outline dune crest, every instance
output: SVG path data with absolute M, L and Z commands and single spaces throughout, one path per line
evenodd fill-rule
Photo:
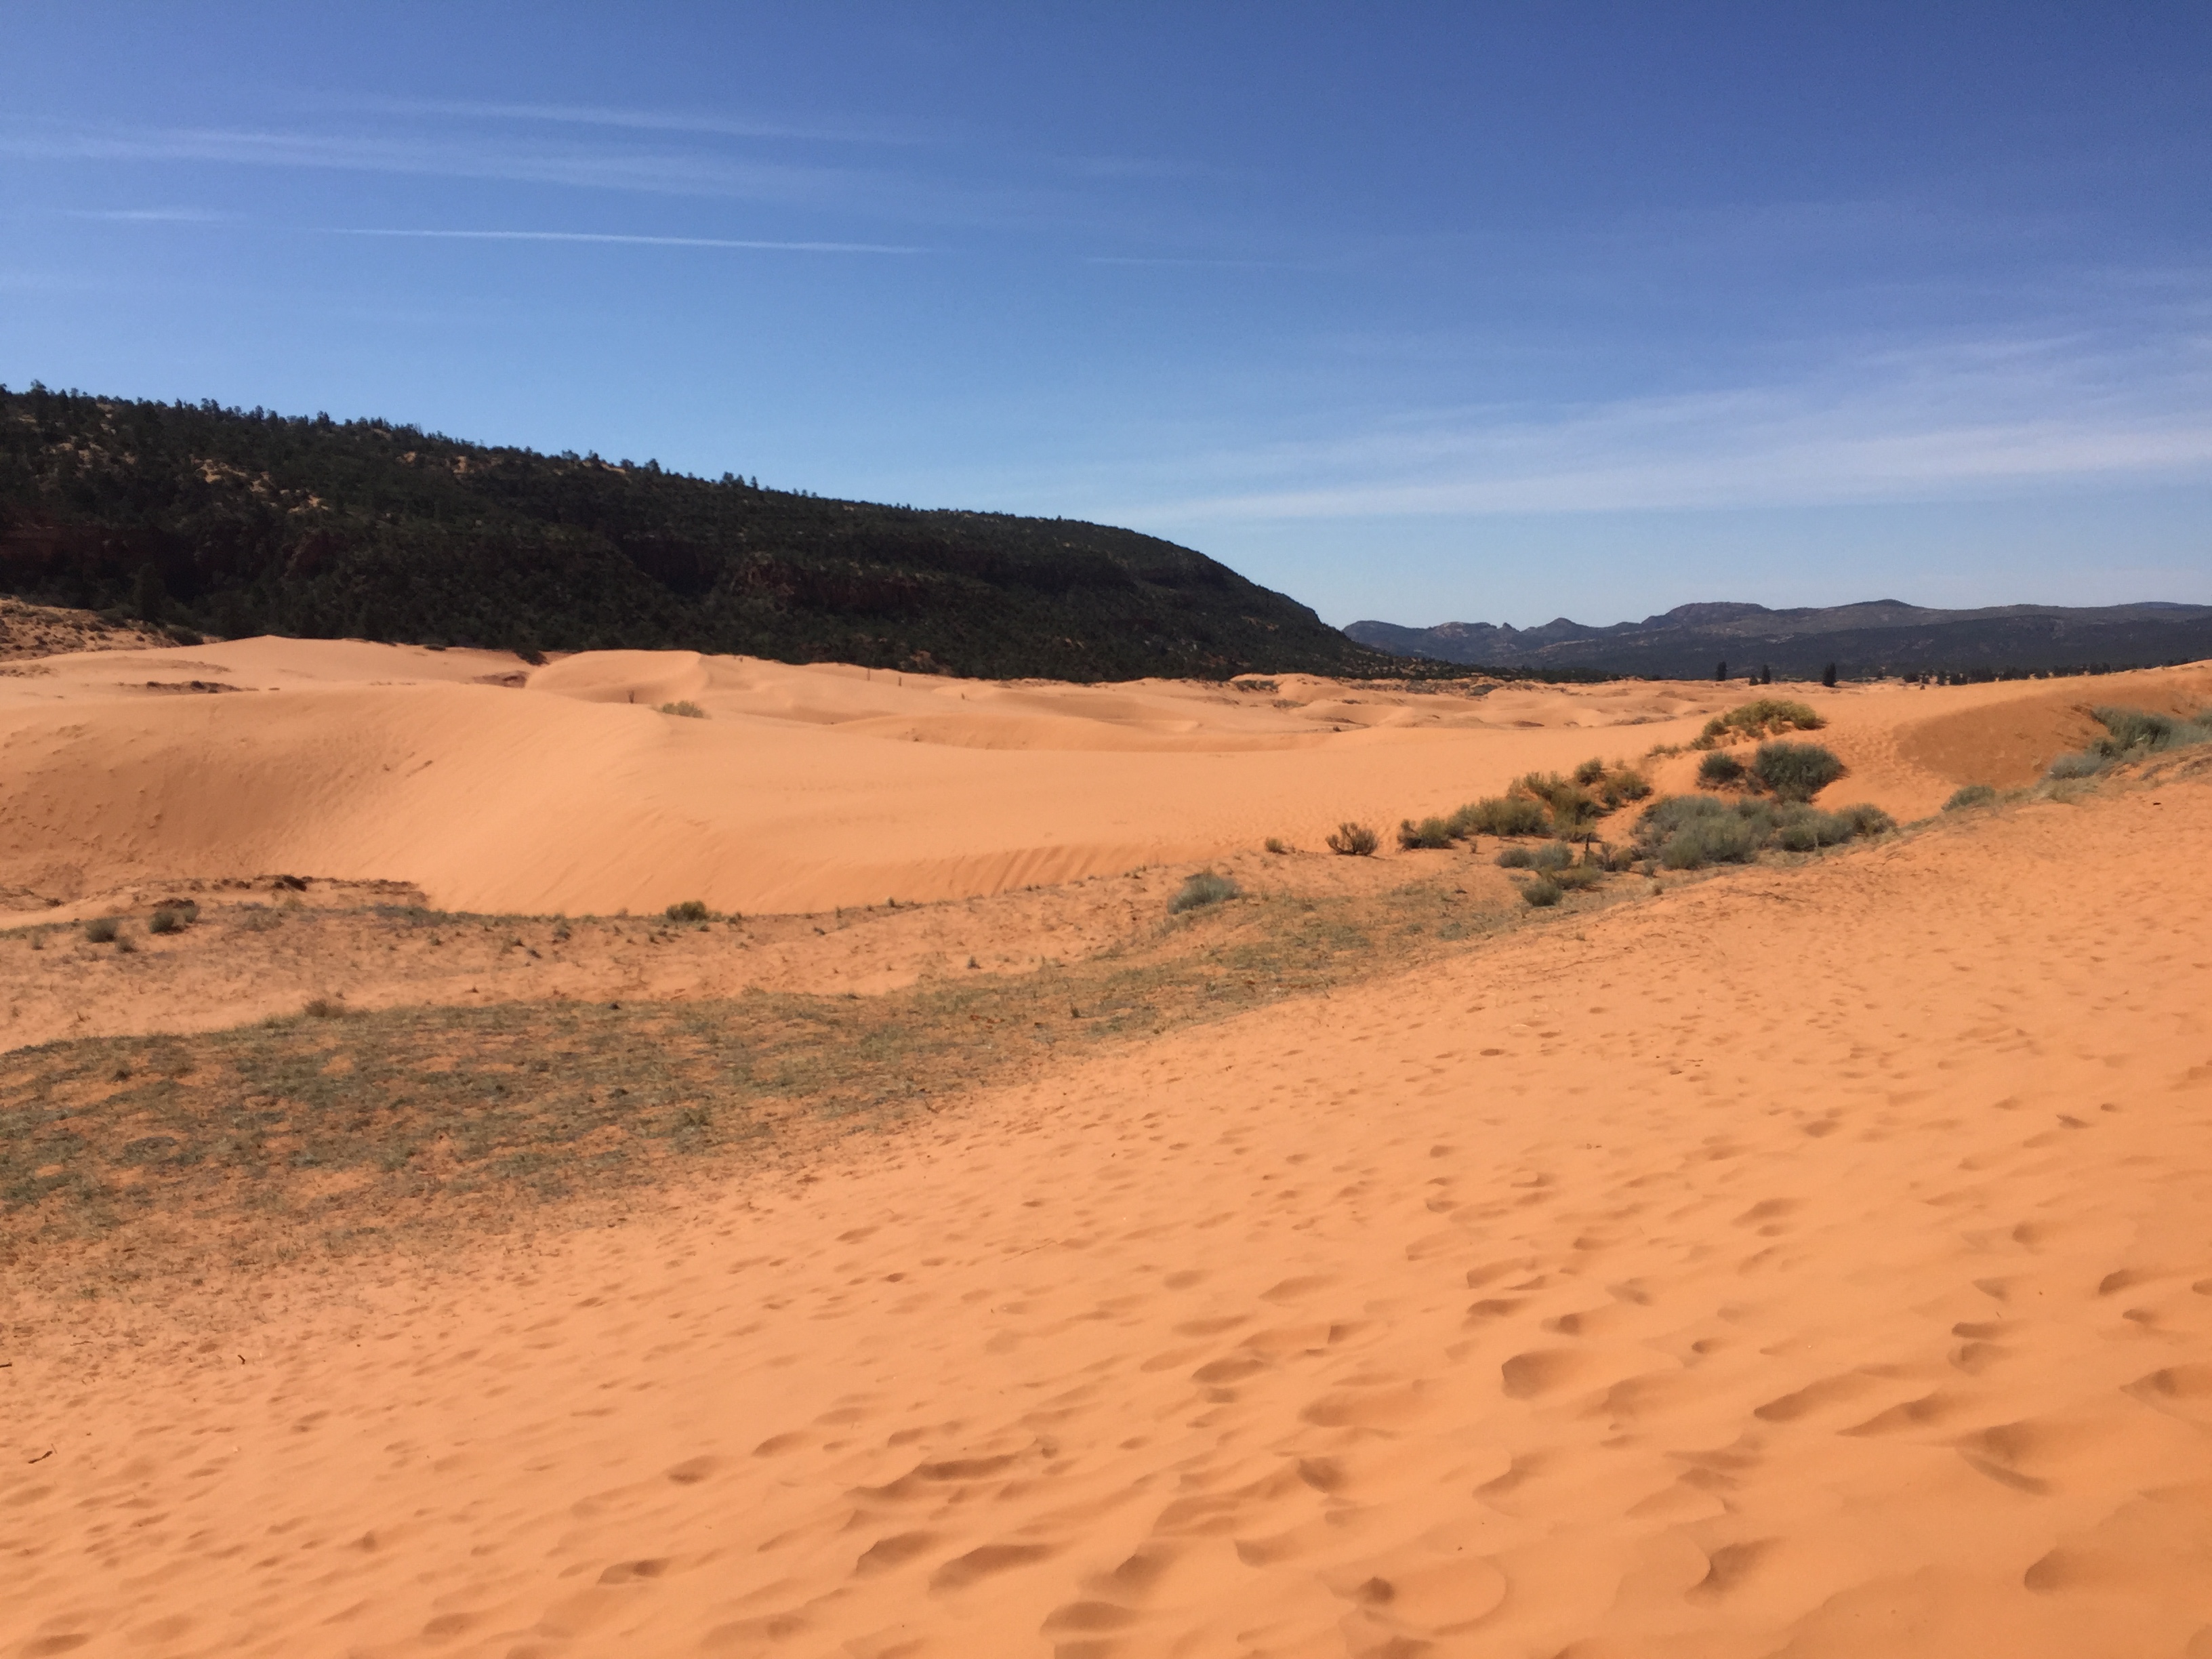
M 1314 846 L 1336 822 L 1443 812 L 1525 772 L 1683 742 L 1743 690 L 1691 683 L 1499 688 L 1479 696 L 1365 687 L 1296 676 L 1236 686 L 1153 681 L 1095 687 L 982 682 L 671 653 L 595 652 L 529 670 L 503 653 L 258 638 L 184 649 L 50 657 L 1 680 L 0 886 L 28 907 L 176 874 L 240 878 L 273 870 L 412 883 L 443 908 L 516 913 L 650 911 L 684 897 L 745 913 L 945 899 L 1218 855 L 1275 835 Z M 2064 696 L 2142 702 L 2212 695 L 2212 676 L 2200 668 L 2045 685 L 1805 690 L 1832 720 L 1826 737 L 1856 771 L 1848 790 L 1905 818 L 1933 809 L 1964 778 L 1943 747 L 1900 745 L 1896 728 L 1936 714 Z M 1686 785 L 1690 760 L 1660 769 L 1666 787 Z M 2067 723 L 2054 715 L 2039 726 L 2057 753 Z M 656 713 L 667 702 L 693 703 L 704 720 Z

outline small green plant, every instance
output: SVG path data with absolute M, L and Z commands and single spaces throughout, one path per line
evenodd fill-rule
M 1170 914 L 1177 915 L 1241 896 L 1241 889 L 1232 878 L 1212 871 L 1196 872 L 1187 878 L 1170 901 L 1168 907 Z
M 1824 717 L 1807 704 L 1793 700 L 1762 696 L 1710 719 L 1692 748 L 1711 749 L 1729 743 L 1788 732 L 1820 730 L 1826 723 Z
M 657 712 L 669 715 L 691 719 L 708 719 L 707 712 L 696 704 L 688 701 L 677 701 L 658 706 Z
M 713 914 L 702 900 L 692 899 L 668 905 L 664 914 L 669 922 L 682 924 L 702 924 L 711 920 Z
M 1379 837 L 1375 830 L 1362 823 L 1347 820 L 1340 824 L 1338 830 L 1327 836 L 1326 842 L 1334 854 L 1348 856 L 1371 856 L 1379 847 Z
M 2045 771 L 2048 779 L 2064 780 L 2093 776 L 2113 764 L 2144 757 L 2172 749 L 2212 743 L 2212 709 L 2201 710 L 2193 719 L 2181 719 L 2127 706 L 2099 706 L 2090 712 L 2106 729 L 2106 735 L 2092 741 L 2084 750 L 2058 757 Z
M 1993 787 L 1986 784 L 1975 784 L 1963 787 L 1953 793 L 1944 803 L 1943 811 L 1954 811 L 1989 805 L 1996 800 L 1997 793 Z
M 1704 755 L 1697 772 L 1697 782 L 1701 788 L 1717 789 L 1739 785 L 1746 776 L 1746 769 L 1741 761 L 1726 751 L 1716 750 Z
M 1897 827 L 1894 818 L 1884 810 L 1868 803 L 1860 803 L 1838 808 L 1834 815 L 1848 823 L 1855 837 L 1864 839 L 1893 831 Z
M 1545 878 L 1565 892 L 1594 889 L 1601 884 L 1605 872 L 1601 867 L 1589 864 L 1577 864 L 1550 872 Z
M 1521 896 L 1524 902 L 1534 908 L 1548 908 L 1559 905 L 1565 890 L 1555 881 L 1548 878 L 1540 878 L 1521 887 Z
M 2065 781 L 2093 776 L 2105 770 L 2112 763 L 2107 757 L 2093 751 L 2085 750 L 2063 754 L 2054 759 L 2046 769 L 2045 777 L 2054 781 Z
M 1783 801 L 1806 801 L 1846 774 L 1843 763 L 1830 750 L 1821 745 L 1773 740 L 1760 744 L 1748 769 L 1753 781 Z
M 1548 834 L 1551 828 L 1550 814 L 1542 804 L 1524 795 L 1510 794 L 1480 799 L 1461 807 L 1448 820 L 1455 839 L 1483 834 L 1503 837 Z
M 1496 861 L 1500 867 L 1554 871 L 1566 867 L 1573 861 L 1572 850 L 1563 842 L 1550 840 L 1530 846 L 1513 846 L 1500 850 Z
M 1280 837 L 1268 836 L 1263 843 L 1265 852 L 1279 856 L 1290 854 L 1295 850 Z
M 84 924 L 83 933 L 88 941 L 96 944 L 114 943 L 118 936 L 120 925 L 117 918 L 110 916 L 92 918 Z
M 1540 805 L 1548 814 L 1553 830 L 1559 834 L 1569 834 L 1594 822 L 1608 810 L 1600 798 L 1571 778 L 1558 774 L 1530 772 L 1515 782 L 1513 791 Z
M 149 932 L 157 934 L 179 933 L 198 920 L 199 908 L 195 900 L 182 899 L 166 901 L 156 906 L 149 921 Z
M 1402 850 L 1428 850 L 1448 849 L 1454 844 L 1451 823 L 1443 817 L 1430 817 L 1417 823 L 1409 819 L 1402 820 L 1398 830 L 1398 843 Z

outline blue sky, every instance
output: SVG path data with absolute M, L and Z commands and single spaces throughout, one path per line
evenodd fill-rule
M 401 419 L 471 439 L 581 450 L 842 495 L 1093 518 L 1170 536 L 1313 605 L 1328 619 L 1613 622 L 1696 599 L 1816 605 L 1884 596 L 1939 605 L 2212 599 L 2212 15 L 2204 5 L 62 5 L 21 0 L 0 13 L 0 381 Z

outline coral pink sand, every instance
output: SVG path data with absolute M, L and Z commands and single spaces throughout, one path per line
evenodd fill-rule
M 367 1311 L 243 1284 L 223 1347 L 37 1348 L 1 1370 L 0 1651 L 11 1655 L 891 1656 L 1945 1656 L 2114 1659 L 2212 1654 L 2212 783 L 2202 776 L 2072 805 L 2021 805 L 1790 872 L 1761 869 L 1516 936 L 1425 973 L 1200 1028 L 972 1103 L 923 1129 L 859 1148 L 811 1182 L 690 1198 L 678 1211 L 524 1255 L 493 1249 L 363 1290 Z

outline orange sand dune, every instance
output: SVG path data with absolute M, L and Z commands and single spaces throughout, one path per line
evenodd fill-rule
M 1219 854 L 1278 835 L 1310 847 L 1345 817 L 1389 825 L 1501 787 L 1516 773 L 1685 740 L 1742 689 L 1648 683 L 1415 695 L 1291 677 L 1266 689 L 1153 682 L 1096 687 L 971 682 L 669 653 L 590 653 L 526 672 L 509 656 L 343 642 L 256 639 L 161 653 L 106 651 L 15 665 L 0 680 L 0 884 L 27 905 L 167 877 L 244 878 L 271 871 L 415 883 L 441 907 L 533 913 L 653 909 L 685 896 L 750 913 L 957 897 Z M 1909 817 L 1933 809 L 1963 779 L 1940 745 L 1928 756 L 1897 737 L 1900 724 L 2057 693 L 2033 685 L 1922 692 L 1892 687 L 1801 690 L 1833 718 L 1830 740 L 1857 773 L 1836 789 Z M 2161 670 L 2094 682 L 2103 699 L 2212 694 L 2212 673 Z M 698 706 L 706 720 L 654 712 L 678 701 Z
M 1753 867 L 1658 899 L 1540 927 L 1421 974 L 1187 1032 L 984 1100 L 785 1188 L 754 1184 L 526 1256 L 484 1252 L 317 1307 L 314 1285 L 226 1288 L 204 1342 L 158 1340 L 173 1310 L 90 1311 L 6 1356 L 0 1650 L 12 1655 L 892 1656 L 1445 1655 L 2136 1659 L 2212 1653 L 2212 964 L 2204 861 L 2171 852 L 2212 845 L 2212 775 L 1977 816 L 1791 871 Z M 380 706 L 521 738 L 550 699 L 416 686 Z M 723 740 L 708 732 L 568 722 L 611 757 Z M 380 702 L 351 687 L 325 693 L 369 721 Z M 1347 744 L 1339 787 L 1376 752 Z

